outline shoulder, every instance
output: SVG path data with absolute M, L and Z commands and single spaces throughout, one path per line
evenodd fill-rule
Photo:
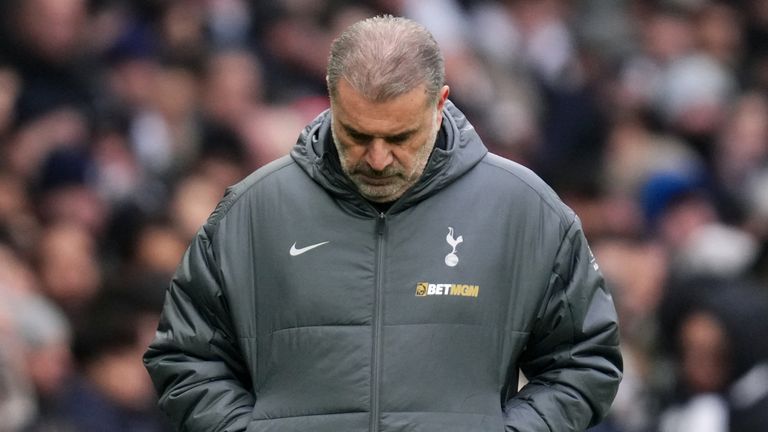
M 275 160 L 258 169 L 239 182 L 227 188 L 223 197 L 215 209 L 209 217 L 204 227 L 208 234 L 212 235 L 220 221 L 236 206 L 246 197 L 255 193 L 260 189 L 278 183 L 282 183 L 289 177 L 297 175 L 301 171 L 291 157 L 287 155 Z
M 543 207 L 552 212 L 567 225 L 571 224 L 575 218 L 575 214 L 569 207 L 565 205 L 555 191 L 542 179 L 530 169 L 520 164 L 489 152 L 477 166 L 491 178 L 487 180 L 491 187 L 496 187 L 508 193 L 514 194 L 514 198 L 521 201 L 520 204 L 529 207 Z

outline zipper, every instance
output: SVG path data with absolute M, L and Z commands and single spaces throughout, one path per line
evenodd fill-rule
M 381 344 L 383 296 L 383 276 L 385 235 L 386 231 L 386 213 L 380 212 L 376 224 L 377 241 L 376 250 L 376 262 L 374 312 L 372 322 L 373 330 L 372 353 L 371 376 L 371 407 L 370 432 L 376 432 L 379 430 L 379 394 Z

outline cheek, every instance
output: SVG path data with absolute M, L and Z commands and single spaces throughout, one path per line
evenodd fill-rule
M 392 153 L 396 162 L 396 163 L 400 165 L 403 170 L 409 171 L 414 167 L 417 150 L 412 148 L 406 147 L 399 147 L 392 150 Z
M 365 152 L 365 148 L 361 146 L 357 145 L 348 145 L 342 144 L 339 149 L 339 155 L 344 165 L 351 167 L 357 166 L 364 157 Z
M 421 134 L 410 143 L 399 147 L 393 150 L 397 161 L 402 165 L 405 170 L 411 171 L 424 164 L 429 157 L 436 135 L 432 131 Z
M 366 147 L 359 145 L 352 145 L 346 148 L 347 155 L 351 160 L 357 161 L 364 158 L 366 151 Z

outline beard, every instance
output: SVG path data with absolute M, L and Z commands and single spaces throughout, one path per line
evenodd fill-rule
M 350 163 L 345 147 L 341 145 L 336 136 L 335 131 L 331 128 L 333 141 L 339 155 L 342 170 L 355 185 L 362 196 L 371 201 L 379 203 L 393 202 L 399 198 L 412 186 L 416 183 L 423 173 L 435 144 L 440 127 L 435 114 L 432 129 L 426 141 L 414 152 L 412 169 L 409 171 L 396 160 L 383 170 L 377 171 L 371 168 L 362 158 L 354 164 Z

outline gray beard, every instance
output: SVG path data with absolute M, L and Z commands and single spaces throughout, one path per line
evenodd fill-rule
M 331 128 L 333 142 L 337 150 L 342 169 L 345 174 L 355 185 L 362 196 L 371 201 L 379 203 L 393 202 L 399 198 L 418 181 L 425 169 L 434 146 L 440 126 L 437 122 L 437 113 L 433 121 L 433 129 L 427 140 L 417 151 L 414 156 L 414 162 L 412 172 L 407 172 L 399 162 L 395 161 L 383 171 L 374 171 L 362 160 L 353 166 L 349 162 L 344 148 L 337 139 L 335 131 Z M 367 183 L 361 178 L 360 173 L 370 177 L 390 177 L 392 181 L 386 184 L 374 185 Z

